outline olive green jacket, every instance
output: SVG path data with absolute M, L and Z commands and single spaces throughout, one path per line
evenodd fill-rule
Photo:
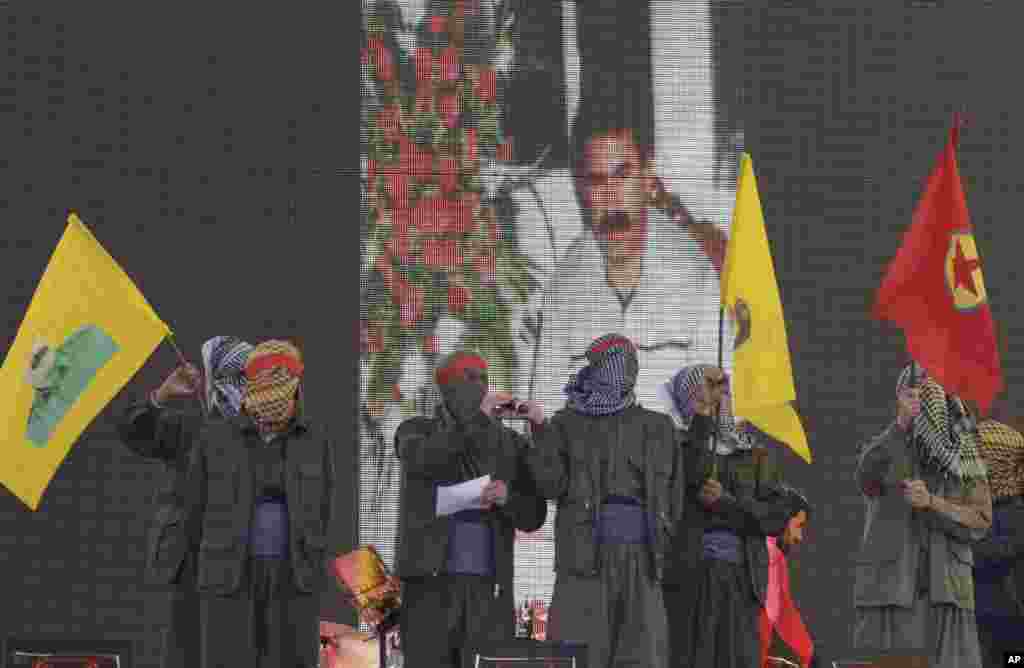
M 634 467 L 643 473 L 647 498 L 643 500 L 648 517 L 651 572 L 659 582 L 664 574 L 665 559 L 684 509 L 686 480 L 680 437 L 668 416 L 635 405 L 615 415 L 591 417 L 566 409 L 560 411 L 534 434 L 535 446 L 529 457 L 530 469 L 544 498 L 558 500 L 555 527 L 555 572 L 572 575 L 592 576 L 599 573 L 601 566 L 601 550 L 595 535 L 599 509 L 609 492 L 601 486 L 601 443 L 609 438 L 616 439 L 613 447 L 630 449 L 629 457 Z
M 892 425 L 867 444 L 861 454 L 857 472 L 858 483 L 865 496 L 867 508 L 861 547 L 855 558 L 854 604 L 858 607 L 900 606 L 908 609 L 913 606 L 920 584 L 926 581 L 932 604 L 952 604 L 964 609 L 974 609 L 973 557 L 971 543 L 983 539 L 988 530 L 969 529 L 932 510 L 913 510 L 903 497 L 900 482 L 915 476 L 924 481 L 932 493 L 945 498 L 961 496 L 962 490 L 958 481 L 922 467 L 907 444 L 905 433 Z M 920 573 L 922 541 L 928 541 L 927 573 Z

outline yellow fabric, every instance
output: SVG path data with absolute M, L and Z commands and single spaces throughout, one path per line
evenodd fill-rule
M 0 396 L 4 397 L 0 416 L 3 426 L 0 441 L 0 482 L 34 511 L 54 474 L 78 437 L 137 371 L 170 332 L 128 276 L 73 213 L 38 286 L 0 372 Z M 29 384 L 33 349 L 42 345 L 55 349 L 65 348 L 68 366 L 79 365 L 83 381 L 72 395 L 61 396 L 59 387 L 49 399 L 64 403 L 44 443 L 30 442 L 27 426 L 40 405 L 46 408 L 47 398 Z M 95 341 L 101 341 L 108 348 L 102 358 L 84 372 L 95 349 Z
M 739 342 L 734 352 L 731 392 L 735 417 L 745 418 L 765 433 L 786 444 L 807 462 L 811 463 L 811 452 L 800 420 L 791 404 L 796 398 L 783 312 L 750 155 L 743 154 L 732 227 L 722 274 L 722 301 L 730 310 L 738 331 L 744 331 L 745 340 Z M 749 324 L 744 326 L 736 320 L 738 301 L 749 313 Z
M 255 378 L 249 378 L 243 403 L 245 411 L 257 424 L 261 429 L 271 432 L 281 431 L 288 426 L 295 414 L 296 400 L 300 379 L 285 367 L 274 367 L 263 371 Z M 249 354 L 247 362 L 249 365 L 262 356 L 284 354 L 302 362 L 301 352 L 293 345 L 287 341 L 271 340 L 257 345 Z

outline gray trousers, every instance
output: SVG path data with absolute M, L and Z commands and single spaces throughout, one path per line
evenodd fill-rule
M 661 586 L 651 577 L 647 545 L 603 545 L 602 550 L 603 567 L 597 576 L 583 577 L 559 573 L 556 577 L 547 634 L 549 640 L 585 643 L 588 648 L 588 667 L 593 668 L 667 668 L 669 649 L 666 615 Z
M 195 668 L 200 666 L 200 607 L 199 596 L 195 589 L 195 553 L 189 553 L 185 558 L 175 585 L 169 596 L 169 622 L 163 631 L 160 664 L 161 668 Z
M 477 646 L 484 647 L 491 643 L 507 641 L 514 637 L 514 600 L 511 591 L 499 590 L 495 597 L 495 578 L 464 575 L 442 575 L 403 580 L 403 588 L 400 638 L 405 668 L 460 668 L 464 665 L 468 651 Z
M 247 561 L 247 571 L 239 592 L 231 596 L 202 595 L 200 600 L 201 638 L 201 668 L 312 668 L 318 665 L 320 648 L 319 623 L 320 600 L 318 595 L 302 593 L 295 589 L 288 560 L 251 560 Z
M 946 604 L 932 604 L 927 593 L 920 593 L 911 609 L 892 606 L 855 609 L 856 615 L 853 646 L 858 649 L 909 650 L 931 653 L 931 668 L 982 668 L 984 664 L 982 660 L 974 611 Z
M 759 619 L 761 604 L 755 595 L 746 565 L 711 559 L 702 559 L 685 582 L 664 588 L 671 632 L 672 668 L 759 668 L 761 664 L 760 652 Z

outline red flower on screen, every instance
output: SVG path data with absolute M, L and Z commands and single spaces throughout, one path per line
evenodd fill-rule
M 480 71 L 478 80 L 474 86 L 474 92 L 484 103 L 491 103 L 495 102 L 496 96 L 496 72 L 490 68 L 484 68 Z
M 431 49 L 422 47 L 416 49 L 414 58 L 417 81 L 427 81 L 433 78 L 433 69 L 434 61 Z
M 395 289 L 392 293 L 393 302 L 399 307 L 400 325 L 404 330 L 410 328 L 421 320 L 424 312 L 424 293 L 423 289 L 411 284 L 405 278 L 398 278 L 395 282 Z
M 465 150 L 466 160 L 470 163 L 476 163 L 478 160 L 477 128 L 469 128 L 466 132 L 466 143 Z
M 448 307 L 450 312 L 456 313 L 460 313 L 464 311 L 466 306 L 471 300 L 471 293 L 469 289 L 459 286 L 450 286 L 448 290 Z
M 408 265 L 412 264 L 411 245 L 407 230 L 395 230 L 386 243 L 386 250 L 388 254 L 397 259 L 403 265 Z
M 408 208 L 409 203 L 408 180 L 408 175 L 397 171 L 391 171 L 386 178 L 386 187 L 388 195 L 391 199 L 393 208 L 397 209 Z
M 388 82 L 393 80 L 395 75 L 395 63 L 391 51 L 382 46 L 376 51 L 376 68 L 377 78 L 381 81 Z
M 443 192 L 448 194 L 454 191 L 457 186 L 458 180 L 457 167 L 458 169 L 457 160 L 449 158 L 445 158 L 441 160 L 440 179 L 440 185 Z
M 412 220 L 414 225 L 419 232 L 425 234 L 439 234 L 444 232 L 442 216 L 443 200 L 435 196 L 431 196 L 419 199 L 414 210 Z
M 384 134 L 384 138 L 387 143 L 394 143 L 398 142 L 401 135 L 401 107 L 397 104 L 393 104 L 382 109 L 377 116 L 377 126 Z
M 452 233 L 461 234 L 471 232 L 475 229 L 475 225 L 473 215 L 476 205 L 472 195 L 464 195 L 458 200 L 449 204 L 448 231 Z
M 412 172 L 416 180 L 420 182 L 433 182 L 433 155 L 429 150 L 422 148 L 415 148 L 413 153 Z
M 439 112 L 445 127 L 449 129 L 454 128 L 458 121 L 459 115 L 459 104 L 457 96 L 453 94 L 441 96 L 438 101 L 439 107 Z
M 457 244 L 454 239 L 426 239 L 423 243 L 423 256 L 424 262 L 428 267 L 437 268 L 453 269 L 459 265 L 459 256 Z
M 461 76 L 461 68 L 457 50 L 453 47 L 448 47 L 442 51 L 439 58 L 441 74 L 442 81 L 457 81 Z

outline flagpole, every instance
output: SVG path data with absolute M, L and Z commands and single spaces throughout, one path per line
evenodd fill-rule
M 710 452 L 712 465 L 711 478 L 717 480 L 717 460 L 715 456 L 717 449 L 717 440 L 720 423 L 720 401 L 715 407 L 714 419 L 715 421 L 715 427 L 712 432 L 712 436 L 710 444 Z M 718 366 L 724 375 L 723 360 L 724 320 L 724 305 L 720 304 L 719 315 L 718 350 Z
M 168 333 L 165 339 L 168 342 L 175 352 L 182 367 L 188 367 L 189 363 L 180 349 L 175 340 L 173 334 Z M 195 395 L 204 412 L 207 412 L 207 407 L 201 388 L 193 386 L 193 390 L 195 391 Z

